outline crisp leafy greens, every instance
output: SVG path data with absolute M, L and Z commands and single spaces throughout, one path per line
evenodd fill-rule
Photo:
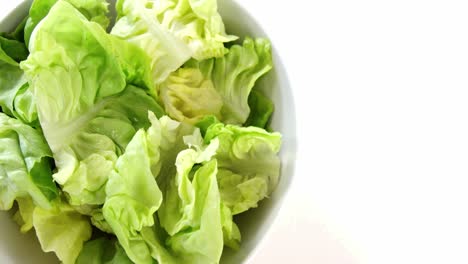
M 46 210 L 40 207 L 34 209 L 32 218 L 35 231 L 43 250 L 46 252 L 54 252 L 61 261 L 65 264 L 73 264 L 80 253 L 84 242 L 90 239 L 92 230 L 89 221 L 86 216 L 82 215 L 66 204 L 62 203 L 58 203 L 56 207 L 51 210 Z
M 149 126 L 147 116 L 148 110 L 161 115 L 162 111 L 156 101 L 142 88 L 135 87 L 129 83 L 145 83 L 145 69 L 148 70 L 147 57 L 137 47 L 108 35 L 99 25 L 89 21 L 67 2 L 59 1 L 49 12 L 35 31 L 31 40 L 31 54 L 27 60 L 21 64 L 29 78 L 36 101 L 36 105 L 44 134 L 52 150 L 58 170 L 53 179 L 58 182 L 70 198 L 70 203 L 78 206 L 87 204 L 96 205 L 103 204 L 105 200 L 105 185 L 117 159 L 138 129 Z M 133 57 L 132 61 L 125 61 Z
M 237 39 L 237 37 L 228 35 L 225 32 L 224 24 L 221 17 L 217 11 L 217 0 L 173 0 L 151 1 L 151 0 L 146 3 L 153 3 L 152 11 L 160 24 L 168 31 L 186 44 L 193 53 L 192 57 L 198 60 L 201 60 L 213 57 L 222 57 L 227 51 L 223 44 Z
M 81 252 L 76 261 L 76 264 L 131 264 L 133 263 L 127 256 L 125 252 L 118 242 L 113 239 L 107 239 L 102 237 L 97 239 L 91 240 L 85 243 Z
M 116 5 L 118 16 L 118 20 L 112 30 L 113 34 L 136 44 L 148 53 L 152 60 L 153 75 L 156 83 L 158 84 L 164 81 L 170 73 L 176 70 L 192 57 L 200 60 L 224 55 L 226 51 L 223 43 L 235 40 L 237 37 L 225 35 L 224 25 L 218 12 L 216 0 L 204 0 L 200 1 L 188 0 L 173 1 L 169 0 L 160 1 L 148 0 L 118 0 Z
M 37 114 L 35 107 L 35 103 L 32 98 L 29 86 L 23 72 L 20 68 L 18 63 L 21 61 L 26 59 L 29 53 L 24 43 L 17 40 L 0 37 L 0 71 L 2 74 L 0 77 L 0 107 L 2 108 L 3 112 L 24 122 L 32 125 L 38 127 Z
M 191 68 L 181 68 L 169 76 L 167 80 L 160 86 L 160 96 L 166 111 L 171 117 L 179 121 L 195 124 L 207 115 L 212 115 L 221 118 L 221 111 L 223 104 L 222 98 L 216 90 L 211 80 L 205 79 L 199 69 Z
M 109 19 L 107 16 L 108 8 L 108 4 L 106 0 L 65 0 L 71 4 L 90 20 L 100 24 L 104 29 L 108 27 L 109 23 Z M 40 21 L 46 17 L 50 10 L 59 0 L 34 0 L 31 6 L 28 19 L 25 21 L 24 36 L 26 43 L 29 43 L 33 31 L 40 22 Z
M 118 264 L 123 263 L 196 264 L 219 263 L 224 247 L 240 248 L 241 233 L 233 217 L 255 207 L 272 193 L 279 180 L 281 134 L 265 131 L 274 110 L 274 103 L 255 86 L 256 82 L 272 68 L 271 47 L 269 40 L 246 38 L 242 44 L 224 45 L 238 37 L 227 35 L 215 0 L 118 0 L 116 4 L 117 21 L 109 31 L 108 3 L 104 0 L 34 0 L 28 15 L 12 33 L 0 33 L 0 210 L 10 210 L 16 202 L 17 210 L 13 217 L 23 233 L 34 230 L 44 252 L 54 252 L 62 263 Z
M 144 242 L 139 238 L 138 233 L 145 227 L 149 227 L 154 225 L 153 215 L 162 203 L 162 194 L 155 180 L 155 177 L 151 170 L 151 162 L 158 160 L 150 158 L 150 151 L 149 147 L 155 145 L 150 142 L 156 137 L 149 137 L 149 133 L 140 130 L 135 135 L 127 147 L 124 154 L 117 161 L 115 170 L 110 175 L 109 180 L 106 186 L 106 201 L 103 208 L 103 215 L 116 235 L 129 257 L 136 263 L 151 263 L 151 257 L 149 251 Z
M 274 105 L 272 101 L 266 97 L 261 93 L 253 89 L 250 95 L 249 94 L 248 103 L 251 111 L 244 125 L 245 126 L 254 126 L 266 129 L 272 115 L 274 111 Z
M 222 199 L 223 203 L 231 209 L 233 214 L 238 214 L 257 206 L 258 202 L 269 195 L 277 184 L 279 178 L 280 168 L 280 161 L 277 155 L 280 149 L 281 141 L 281 135 L 278 133 L 269 133 L 262 129 L 254 127 L 241 127 L 219 123 L 215 123 L 206 130 L 205 141 L 217 140 L 221 143 L 216 155 L 219 166 L 219 171 L 217 175 Z
M 222 99 L 222 106 L 220 112 L 217 112 L 217 108 L 207 107 L 205 103 L 199 106 L 188 100 L 188 105 L 181 104 L 178 98 L 186 96 L 185 88 L 178 85 L 179 79 L 168 79 L 166 87 L 177 86 L 171 94 L 173 100 L 163 100 L 166 109 L 176 108 L 183 113 L 187 113 L 189 118 L 191 113 L 186 111 L 183 107 L 190 108 L 204 107 L 203 111 L 198 110 L 199 113 L 215 115 L 223 122 L 230 124 L 240 125 L 244 124 L 249 116 L 250 111 L 249 102 L 249 96 L 257 80 L 271 70 L 272 66 L 271 47 L 270 42 L 265 39 L 254 39 L 246 38 L 242 45 L 233 45 L 225 56 L 220 58 L 215 58 L 201 61 L 191 60 L 184 66 L 184 70 L 191 69 L 192 74 L 197 74 L 201 72 L 204 79 L 212 82 L 214 88 Z M 170 116 L 180 120 L 179 114 Z M 205 98 L 208 94 L 204 94 Z
M 51 152 L 46 142 L 40 132 L 18 120 L 9 117 L 4 114 L 0 113 L 0 209 L 7 210 L 11 208 L 15 199 L 26 197 L 31 197 L 35 203 L 44 208 L 50 208 L 52 200 L 58 196 L 58 191 L 55 185 L 52 181 L 50 163 Z

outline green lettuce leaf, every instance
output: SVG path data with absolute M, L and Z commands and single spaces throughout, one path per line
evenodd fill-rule
M 29 53 L 24 43 L 14 39 L 9 39 L 5 37 L 0 37 L 0 49 L 2 50 L 0 53 L 1 54 L 0 57 L 2 60 L 6 60 L 5 59 L 4 55 L 6 55 L 12 59 L 14 61 L 19 62 L 26 59 Z
M 166 232 L 162 229 L 158 221 L 157 222 L 158 218 L 156 216 L 155 221 L 155 225 L 152 227 L 147 227 L 143 228 L 140 234 L 141 239 L 144 240 L 149 250 L 150 255 L 153 259 L 157 261 L 158 264 L 171 264 L 184 263 L 181 259 L 173 254 L 165 245 L 165 241 L 168 236 Z
M 279 178 L 280 168 L 280 160 L 278 154 L 281 143 L 281 135 L 278 133 L 269 133 L 262 129 L 254 127 L 240 127 L 232 125 L 225 125 L 221 123 L 217 123 L 210 126 L 207 131 L 205 137 L 205 143 L 215 139 L 219 141 L 220 146 L 215 156 L 218 161 L 218 172 L 217 177 L 220 190 L 222 202 L 231 210 L 233 215 L 241 213 L 251 208 L 257 207 L 259 201 L 267 197 L 273 191 L 277 184 Z
M 129 258 L 136 263 L 153 263 L 154 259 L 161 263 L 218 263 L 223 249 L 223 223 L 221 213 L 221 200 L 216 178 L 217 170 L 217 163 L 212 158 L 218 146 L 215 139 L 205 147 L 198 129 L 192 135 L 184 137 L 184 141 L 190 148 L 182 151 L 178 154 L 175 162 L 177 171 L 164 170 L 166 165 L 162 164 L 158 170 L 153 165 L 158 163 L 171 163 L 163 158 L 166 152 L 165 146 L 158 145 L 164 141 L 160 138 L 170 138 L 180 140 L 181 131 L 189 131 L 180 126 L 174 129 L 174 124 L 167 126 L 167 116 L 158 120 L 150 114 L 152 125 L 149 129 L 139 131 L 128 145 L 124 154 L 119 157 L 116 169 L 112 174 L 106 187 L 107 199 L 103 209 L 103 213 L 106 220 L 112 228 Z M 159 190 L 156 179 L 164 176 L 166 181 L 162 185 L 164 196 Z M 159 155 L 154 156 L 154 148 L 159 149 Z M 164 175 L 172 171 L 176 177 Z M 152 171 L 160 173 L 154 176 Z M 157 217 L 153 214 L 157 211 Z
M 225 123 L 240 125 L 244 124 L 249 116 L 250 110 L 248 102 L 249 96 L 257 80 L 272 69 L 271 45 L 269 41 L 265 39 L 254 39 L 246 38 L 242 46 L 238 45 L 232 46 L 224 57 L 205 60 L 200 62 L 193 60 L 188 61 L 183 68 L 192 68 L 199 69 L 206 79 L 210 79 L 213 83 L 215 88 L 222 98 L 223 102 L 220 120 Z
M 109 24 L 109 18 L 107 17 L 108 9 L 108 4 L 106 0 L 64 0 L 71 4 L 81 12 L 88 19 L 101 25 L 105 30 Z M 46 17 L 50 10 L 59 0 L 34 0 L 30 7 L 29 14 L 29 18 L 27 19 L 24 31 L 26 43 L 29 44 L 30 39 L 33 31 L 42 19 Z
M 117 241 L 109 239 L 103 238 L 99 238 L 97 239 L 91 240 L 85 243 L 81 251 L 79 256 L 76 261 L 76 264 L 133 264 L 133 262 L 129 259 L 124 250 Z
M 161 207 L 158 213 L 161 223 L 169 235 L 173 235 L 185 228 L 191 221 L 194 215 L 188 214 L 194 212 L 184 208 L 193 208 L 195 201 L 195 194 L 196 190 L 191 181 L 192 180 L 189 176 L 193 167 L 197 164 L 210 161 L 212 157 L 216 152 L 218 146 L 218 142 L 214 140 L 206 149 L 202 149 L 203 145 L 203 141 L 199 131 L 193 134 L 195 135 L 185 137 L 184 141 L 197 149 L 190 148 L 180 152 L 177 157 L 176 164 L 177 171 L 175 176 L 165 190 L 165 202 Z M 194 170 L 191 176 L 193 177 Z
M 223 238 L 225 246 L 229 247 L 236 250 L 239 249 L 241 240 L 241 234 L 239 229 L 236 223 L 233 221 L 233 217 L 231 209 L 222 202 L 221 203 L 221 217 L 223 234 Z
M 213 116 L 208 116 L 196 124 L 203 132 L 205 143 L 209 143 L 213 139 L 219 140 L 220 147 L 218 149 L 215 156 L 218 161 L 218 170 L 217 179 L 221 197 L 221 211 L 224 241 L 225 245 L 235 249 L 239 248 L 241 237 L 240 231 L 237 226 L 233 221 L 233 215 L 241 213 L 258 206 L 258 202 L 267 197 L 274 189 L 278 181 L 280 166 L 280 161 L 277 155 L 281 142 L 281 135 L 278 133 L 269 133 L 262 129 L 254 127 L 240 127 L 232 125 L 225 125 L 221 123 Z
M 248 118 L 244 125 L 245 126 L 254 126 L 266 129 L 269 121 L 274 110 L 274 105 L 272 101 L 263 95 L 259 91 L 253 90 L 249 96 L 248 103 L 251 110 Z
M 13 116 L 25 123 L 37 128 L 40 127 L 36 105 L 33 93 L 28 83 L 25 83 L 17 92 L 13 102 L 13 106 L 14 110 L 12 112 Z
M 153 216 L 163 200 L 156 179 L 165 187 L 169 173 L 175 172 L 174 164 L 177 153 L 184 147 L 182 137 L 192 131 L 192 127 L 183 125 L 164 116 L 159 119 L 151 112 L 148 117 L 152 125 L 146 131 L 142 130 L 136 133 L 134 137 L 127 147 L 124 154 L 118 158 L 115 170 L 111 175 L 106 187 L 107 198 L 103 208 L 103 214 L 105 219 L 118 238 L 130 259 L 137 263 L 152 263 L 151 253 L 147 243 L 139 234 L 143 228 L 153 226 L 155 222 Z
M 92 225 L 102 231 L 110 234 L 114 234 L 112 228 L 106 220 L 103 214 L 102 208 L 101 206 L 95 207 L 95 206 L 91 208 L 91 212 L 83 212 L 83 213 L 91 216 L 91 221 Z
M 193 188 L 193 209 L 190 211 L 190 204 L 179 203 L 181 209 L 186 208 L 185 213 L 180 220 L 190 220 L 183 227 L 178 233 L 170 237 L 166 243 L 177 255 L 181 255 L 184 263 L 219 263 L 223 248 L 223 236 L 220 203 L 220 195 L 216 179 L 217 169 L 217 165 L 216 160 L 211 160 L 194 171 L 193 167 L 188 173 L 193 173 L 192 183 L 187 185 Z M 192 193 L 190 189 L 179 188 L 179 194 L 182 196 Z M 180 157 L 185 160 L 184 153 Z M 187 160 L 181 161 L 187 165 Z M 170 207 L 173 207 L 169 203 L 165 203 Z M 161 210 L 163 216 L 165 211 Z M 189 177 L 192 175 L 187 175 L 184 177 Z
M 27 58 L 28 52 L 24 44 L 16 40 L 12 40 L 0 37 L 0 71 L 2 74 L 0 77 L 0 106 L 3 112 L 22 121 L 35 127 L 38 127 L 37 114 L 35 104 L 30 91 L 29 86 L 23 72 L 20 68 L 18 62 Z
M 163 116 L 158 120 L 155 116 L 150 114 L 149 117 L 152 125 L 147 131 L 150 157 L 151 161 L 151 169 L 153 174 L 156 178 L 157 182 L 160 187 L 165 187 L 175 174 L 176 170 L 175 163 L 178 153 L 186 148 L 183 138 L 193 133 L 195 129 L 193 126 L 185 123 L 181 123 L 171 119 L 167 116 Z
M 89 21 L 71 5 L 64 1 L 58 1 L 35 30 L 30 43 L 30 56 L 21 65 L 28 77 L 35 100 L 42 129 L 53 154 L 58 170 L 53 176 L 55 181 L 61 185 L 72 205 L 79 206 L 87 204 L 94 205 L 104 204 L 105 198 L 105 185 L 117 159 L 124 151 L 127 145 L 138 129 L 149 127 L 148 110 L 160 117 L 164 112 L 151 95 L 144 89 L 129 84 L 145 83 L 149 72 L 149 59 L 138 47 L 109 35 L 97 24 Z
M 31 197 L 35 204 L 44 208 L 51 208 L 51 203 L 58 195 L 58 191 L 52 180 L 50 162 L 51 152 L 46 142 L 41 134 L 33 128 L 24 124 L 18 120 L 11 118 L 0 112 L 0 210 L 7 210 L 11 208 L 15 199 Z
M 177 69 L 191 57 L 191 52 L 187 46 L 180 40 L 165 30 L 157 21 L 154 12 L 148 8 L 148 3 L 153 4 L 153 1 L 141 0 L 128 1 L 126 0 L 118 0 L 116 6 L 119 18 L 110 33 L 137 45 L 151 57 L 151 65 L 153 77 L 155 84 L 160 83 L 166 79 L 169 74 Z
M 0 77 L 0 105 L 3 112 L 11 116 L 16 116 L 15 105 L 15 99 L 20 89 L 28 87 L 27 80 L 24 76 L 23 72 L 15 61 L 4 53 L 2 55 L 2 51 L 0 48 L 0 72 L 4 73 Z
M 176 161 L 177 173 L 165 190 L 164 202 L 158 212 L 160 223 L 170 237 L 166 241 L 166 245 L 178 256 L 182 258 L 184 263 L 219 263 L 223 247 L 223 237 L 221 217 L 220 196 L 216 180 L 217 168 L 217 161 L 212 159 L 218 147 L 218 143 L 215 139 L 205 147 L 198 129 L 193 135 L 184 137 L 184 141 L 190 148 L 179 153 Z
M 188 45 L 190 49 L 193 53 L 192 57 L 199 60 L 215 57 L 221 57 L 226 53 L 225 42 L 229 42 L 237 39 L 237 37 L 226 34 L 223 21 L 217 10 L 217 0 L 173 0 L 147 1 L 146 2 L 153 4 L 153 11 L 160 24 L 168 31 Z
M 207 131 L 210 126 L 214 124 L 220 123 L 219 119 L 212 115 L 208 115 L 194 125 L 198 128 L 199 128 L 201 133 L 202 137 L 205 137 Z
M 18 211 L 14 214 L 13 218 L 15 221 L 20 227 L 20 232 L 25 233 L 32 229 L 33 225 L 33 212 L 35 208 L 35 206 L 33 200 L 29 197 L 20 197 L 16 199 L 16 201 L 18 205 Z
M 206 80 L 198 69 L 187 69 L 181 68 L 170 75 L 168 79 L 160 86 L 160 96 L 166 111 L 171 117 L 179 121 L 194 124 L 201 120 L 205 115 L 213 115 L 219 118 L 223 102 L 221 97 L 215 89 L 211 80 Z
M 223 42 L 228 42 L 236 39 L 236 37 L 226 35 L 221 17 L 217 14 L 217 0 L 192 0 L 170 1 L 138 0 L 118 0 L 116 5 L 118 20 L 112 30 L 113 34 L 136 44 L 148 53 L 152 60 L 152 65 L 154 80 L 158 84 L 164 81 L 170 73 L 176 70 L 190 58 L 203 59 L 222 56 L 227 52 Z
M 139 130 L 135 135 L 128 145 L 124 153 L 117 161 L 115 171 L 112 172 L 106 187 L 106 193 L 107 197 L 103 209 L 103 215 L 118 238 L 120 243 L 127 253 L 130 258 L 136 263 L 152 263 L 150 254 L 145 242 L 141 240 L 137 234 L 143 227 L 154 225 L 153 215 L 159 207 L 162 201 L 162 194 L 151 171 L 151 160 L 149 154 L 147 133 L 143 130 Z
M 22 20 L 12 32 L 4 32 L 0 33 L 0 37 L 1 36 L 8 39 L 13 40 L 20 41 L 18 42 L 24 43 L 24 32 L 26 23 L 29 18 L 29 15 Z
M 33 212 L 33 225 L 42 248 L 46 252 L 54 252 L 61 261 L 65 264 L 74 264 L 83 246 L 83 243 L 91 238 L 91 226 L 88 218 L 77 212 L 68 205 L 62 203 L 58 203 L 57 206 L 50 210 L 46 210 L 39 207 L 36 207 Z

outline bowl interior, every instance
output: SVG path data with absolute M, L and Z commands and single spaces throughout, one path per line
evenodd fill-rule
M 261 242 L 279 212 L 281 205 L 293 178 L 294 172 L 296 149 L 296 126 L 294 101 L 285 69 L 272 42 L 273 50 L 274 68 L 269 74 L 260 80 L 256 87 L 269 96 L 275 102 L 275 112 L 272 119 L 271 125 L 273 129 L 282 133 L 283 137 L 283 142 L 280 154 L 282 165 L 280 182 L 276 189 L 269 199 L 262 201 L 258 207 L 235 217 L 242 235 L 241 248 L 237 251 L 225 249 L 221 263 L 242 263 L 247 261 Z M 53 253 L 43 253 L 33 231 L 25 235 L 20 233 L 18 226 L 12 221 L 12 212 L 0 212 L 0 263 L 31 263 L 32 258 L 38 264 L 43 264 L 59 263 Z M 239 36 L 241 40 L 246 36 L 255 37 L 268 37 L 252 16 L 233 0 L 219 0 L 219 10 L 224 20 L 228 33 Z M 23 2 L 13 11 L 0 22 L 0 31 L 11 31 L 27 14 L 32 0 L 28 0 Z

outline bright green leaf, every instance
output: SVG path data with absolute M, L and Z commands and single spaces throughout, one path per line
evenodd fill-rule
M 274 110 L 274 105 L 272 101 L 257 91 L 253 90 L 250 95 L 248 101 L 249 106 L 251 110 L 248 118 L 244 125 L 245 126 L 255 126 L 261 128 L 266 128 Z
M 108 4 L 106 0 L 64 0 L 71 4 L 81 12 L 88 19 L 99 24 L 105 29 L 109 26 L 109 18 L 107 17 L 108 9 Z M 28 20 L 26 21 L 25 34 L 24 38 L 28 45 L 33 31 L 42 19 L 46 17 L 50 10 L 59 0 L 34 0 L 30 7 L 29 16 Z
M 50 164 L 51 153 L 43 137 L 38 131 L 33 128 L 28 126 L 17 120 L 0 113 L 0 209 L 7 210 L 11 208 L 13 201 L 17 198 L 26 198 L 31 197 L 35 204 L 44 208 L 51 208 L 51 201 L 57 197 L 58 191 L 52 180 Z
M 44 134 L 52 150 L 58 170 L 53 177 L 62 187 L 72 205 L 79 206 L 87 204 L 94 205 L 104 204 L 105 198 L 105 185 L 117 159 L 123 152 L 138 129 L 149 127 L 150 123 L 147 116 L 149 110 L 161 116 L 163 111 L 148 91 L 134 86 L 128 83 L 145 83 L 145 77 L 149 71 L 149 60 L 139 48 L 108 34 L 97 24 L 90 22 L 78 11 L 65 1 L 58 1 L 35 30 L 30 43 L 31 53 L 27 61 L 20 64 L 27 74 L 35 99 L 39 117 Z
M 241 127 L 216 123 L 209 127 L 205 136 L 205 142 L 215 139 L 219 141 L 220 146 L 215 156 L 218 161 L 218 165 L 219 171 L 217 175 L 222 200 L 225 205 L 230 208 L 233 215 L 241 213 L 251 208 L 257 207 L 259 201 L 267 197 L 275 188 L 279 179 L 280 167 L 280 160 L 278 154 L 281 143 L 281 135 L 278 133 L 269 133 L 262 129 L 254 127 Z
M 56 207 L 50 210 L 46 210 L 39 207 L 36 207 L 33 213 L 33 225 L 42 248 L 46 252 L 54 252 L 61 261 L 65 264 L 74 264 L 83 246 L 83 243 L 91 238 L 91 226 L 88 218 L 75 211 L 68 205 L 61 203 Z
M 213 115 L 219 118 L 221 109 L 223 104 L 222 99 L 218 92 L 215 89 L 211 80 L 206 80 L 198 69 L 187 69 L 181 68 L 170 75 L 168 79 L 160 86 L 160 96 L 166 111 L 171 117 L 181 122 L 185 122 L 193 124 L 199 121 L 206 115 Z
M 215 89 L 222 96 L 223 104 L 221 111 L 221 121 L 225 123 L 240 125 L 244 124 L 248 117 L 250 112 L 250 108 L 248 104 L 249 96 L 257 80 L 272 69 L 271 45 L 267 39 L 259 39 L 253 40 L 247 37 L 242 46 L 236 45 L 230 47 L 229 51 L 224 57 L 205 60 L 199 62 L 192 60 L 186 63 L 185 68 L 195 68 L 200 70 L 205 78 L 212 81 Z

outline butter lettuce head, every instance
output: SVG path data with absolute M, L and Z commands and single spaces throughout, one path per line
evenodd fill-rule
M 272 69 L 271 45 L 269 41 L 265 39 L 254 39 L 246 38 L 242 45 L 233 45 L 225 56 L 201 61 L 191 60 L 187 62 L 184 68 L 194 68 L 200 70 L 205 79 L 212 80 L 214 87 L 221 97 L 223 102 L 220 119 L 224 123 L 239 125 L 244 124 L 250 115 L 249 96 L 257 80 Z M 211 114 L 216 115 L 216 113 Z
M 96 205 L 103 204 L 105 200 L 105 185 L 117 159 L 123 152 L 137 130 L 150 125 L 147 116 L 149 110 L 160 116 L 163 112 L 152 96 L 145 90 L 149 71 L 149 62 L 147 57 L 138 47 L 109 35 L 97 24 L 89 21 L 71 5 L 64 1 L 58 1 L 35 30 L 30 43 L 30 57 L 20 65 L 28 77 L 35 100 L 40 122 L 46 139 L 52 151 L 58 171 L 53 176 L 55 181 L 61 185 L 72 205 L 92 204 Z M 141 89 L 131 84 L 141 85 Z
M 4 114 L 0 113 L 0 209 L 7 210 L 11 208 L 15 199 L 20 198 L 27 198 L 31 197 L 34 203 L 44 208 L 51 208 L 51 203 L 58 195 L 58 190 L 52 180 L 52 174 L 50 166 L 50 162 L 51 152 L 45 140 L 38 130 L 24 124 L 20 121 L 9 117 Z

